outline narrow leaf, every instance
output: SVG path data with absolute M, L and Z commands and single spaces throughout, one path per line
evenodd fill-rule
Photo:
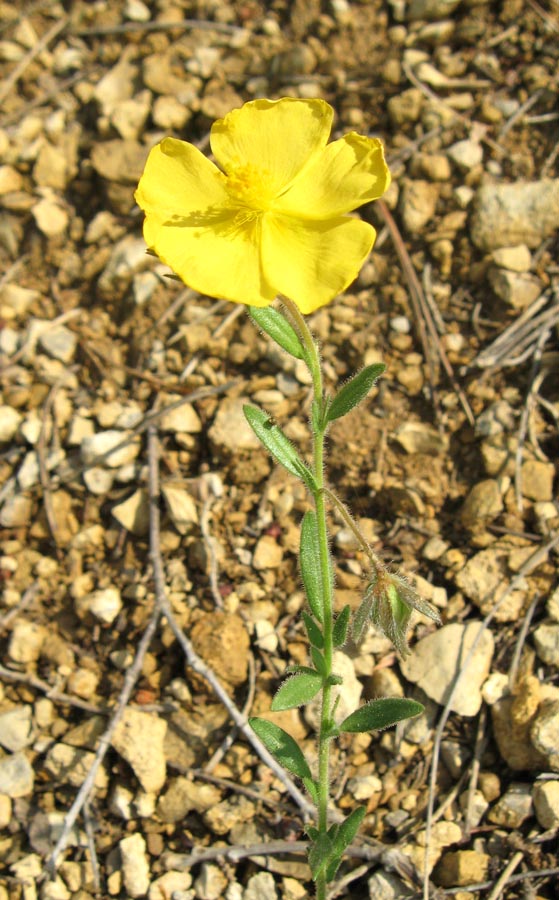
M 346 641 L 349 622 L 351 611 L 351 607 L 347 604 L 338 616 L 334 624 L 333 633 L 333 644 L 335 648 L 343 646 Z
M 329 861 L 332 847 L 331 841 L 328 835 L 324 833 L 319 833 L 318 837 L 313 843 L 309 851 L 308 860 L 312 875 L 313 881 L 317 879 L 325 869 Z
M 354 616 L 352 626 L 352 636 L 355 643 L 359 643 L 363 636 L 365 630 L 370 621 L 371 617 L 374 599 L 371 590 L 367 590 L 360 605 L 357 610 Z
M 323 679 L 326 677 L 327 673 L 325 661 L 323 656 L 320 652 L 316 647 L 311 647 L 311 657 L 317 671 Z
M 289 665 L 286 669 L 286 674 L 298 674 L 302 673 L 314 675 L 316 672 L 315 668 L 298 664 Z
M 303 610 L 302 615 L 305 626 L 310 643 L 319 649 L 323 649 L 324 645 L 324 641 L 322 633 L 316 623 L 307 612 Z
M 321 623 L 323 622 L 323 613 L 324 603 L 320 561 L 320 553 L 317 520 L 315 513 L 309 510 L 305 514 L 301 525 L 300 544 L 300 566 L 302 578 L 308 602 L 315 618 Z
M 291 677 L 282 684 L 273 699 L 270 709 L 274 712 L 298 707 L 312 700 L 322 687 L 323 680 L 317 671 L 311 673 L 297 674 Z
M 279 427 L 273 423 L 267 413 L 256 407 L 244 405 L 243 410 L 249 424 L 258 438 L 271 455 L 292 474 L 299 478 L 306 479 L 305 472 L 314 484 L 313 476 L 299 456 L 295 448 Z
M 366 811 L 364 807 L 358 807 L 338 826 L 335 833 L 331 836 L 332 842 L 332 849 L 330 858 L 326 872 L 326 879 L 327 883 L 333 880 L 340 864 L 345 851 L 352 843 L 358 831 Z
M 303 781 L 305 787 L 310 796 L 312 801 L 318 806 L 318 788 L 317 784 L 314 779 L 310 778 L 304 778 Z
M 265 308 L 251 308 L 248 313 L 258 327 L 268 334 L 273 340 L 287 352 L 298 359 L 305 359 L 305 354 L 304 349 L 298 336 L 295 330 L 279 311 L 270 307 Z
M 343 416 L 356 406 L 365 398 L 377 379 L 383 373 L 386 368 L 384 364 L 374 364 L 364 368 L 342 387 L 338 393 L 331 402 L 325 417 L 327 422 L 331 422 L 338 418 Z
M 283 765 L 286 770 L 303 779 L 312 779 L 312 774 L 304 756 L 296 741 L 285 731 L 273 723 L 263 719 L 252 717 L 248 720 L 252 729 L 275 759 Z
M 403 698 L 382 698 L 373 701 L 351 713 L 339 726 L 340 731 L 354 733 L 381 730 L 395 724 L 400 721 L 420 715 L 424 710 L 423 705 L 415 701 Z

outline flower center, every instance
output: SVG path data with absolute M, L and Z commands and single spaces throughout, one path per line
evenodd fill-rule
M 275 190 L 269 173 L 250 164 L 236 166 L 230 170 L 226 177 L 226 188 L 234 204 L 257 213 L 269 210 L 275 197 Z

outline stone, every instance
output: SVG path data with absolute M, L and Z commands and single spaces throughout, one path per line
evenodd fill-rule
M 7 796 L 12 799 L 29 796 L 33 793 L 34 785 L 34 771 L 29 761 L 23 752 L 17 752 L 0 759 L 0 793 Z
M 545 238 L 552 236 L 559 226 L 559 178 L 532 182 L 516 182 L 508 184 L 486 184 L 480 187 L 476 195 L 471 223 L 471 233 L 473 241 L 480 249 L 489 251 L 501 247 L 507 247 L 524 244 L 531 248 L 537 248 Z
M 83 474 L 83 480 L 89 492 L 97 496 L 101 496 L 107 494 L 112 489 L 114 481 L 114 474 L 110 470 L 95 466 L 87 469 Z
M 487 854 L 472 850 L 460 850 L 444 853 L 433 873 L 433 879 L 436 884 L 443 887 L 464 886 L 485 880 L 488 874 L 491 857 Z
M 33 503 L 30 497 L 23 494 L 19 494 L 7 498 L 4 503 L 0 512 L 0 525 L 6 528 L 16 528 L 22 526 L 27 526 L 30 524 L 33 507 Z
M 509 581 L 506 575 L 506 562 L 507 552 L 491 547 L 476 553 L 455 576 L 455 584 L 468 598 L 472 600 L 484 616 L 494 608 L 500 597 L 508 589 Z M 509 593 L 502 604 L 496 609 L 495 618 L 499 622 L 516 621 L 524 605 L 524 591 L 519 588 Z
M 549 622 L 544 622 L 535 629 L 533 637 L 538 657 L 545 663 L 554 666 L 559 666 L 559 623 Z
M 121 840 L 118 844 L 121 858 L 121 868 L 124 887 L 129 897 L 136 898 L 145 896 L 149 890 L 150 882 L 150 870 L 146 844 L 141 834 L 135 833 Z
M 33 171 L 33 177 L 36 184 L 42 187 L 52 188 L 56 191 L 64 191 L 76 171 L 75 155 L 72 151 L 71 140 L 64 146 L 55 146 L 46 142 L 40 148 Z
M 389 872 L 379 870 L 368 880 L 369 900 L 398 900 L 405 896 L 406 886 L 404 882 L 395 875 Z
M 501 756 L 509 767 L 515 771 L 530 770 L 542 770 L 546 765 L 546 756 L 533 745 L 531 733 L 540 700 L 539 681 L 530 677 L 521 680 L 516 686 L 516 693 L 512 696 L 504 696 L 493 703 L 491 707 L 491 714 L 494 736 Z
M 212 863 L 202 863 L 200 874 L 193 884 L 196 892 L 195 896 L 201 900 L 220 900 L 224 892 L 227 885 L 227 879 L 225 875 L 217 865 Z M 246 900 L 246 890 L 243 896 Z
M 77 335 L 65 326 L 58 326 L 47 330 L 40 336 L 39 342 L 48 355 L 66 364 L 70 364 L 74 357 L 77 344 Z
M 94 672 L 89 669 L 83 668 L 78 668 L 68 677 L 67 688 L 68 692 L 84 699 L 90 699 L 95 695 L 100 677 Z
M 198 515 L 195 502 L 189 492 L 184 488 L 163 484 L 161 490 L 170 518 L 178 532 L 182 535 L 188 534 L 198 522 Z
M 159 426 L 162 431 L 173 433 L 177 433 L 196 434 L 201 432 L 202 428 L 202 424 L 200 419 L 192 404 L 185 402 L 184 397 L 174 394 L 166 395 L 164 402 L 167 407 L 173 406 L 173 408 L 163 412 L 159 421 Z M 184 401 L 178 406 L 173 405 L 181 400 Z
M 462 839 L 462 830 L 456 822 L 436 822 L 431 828 L 431 832 L 428 856 L 428 872 L 430 873 L 446 847 L 458 842 Z M 425 853 L 426 833 L 424 830 L 417 833 L 414 844 L 404 844 L 402 851 L 411 858 L 417 869 L 422 874 L 425 870 Z
M 504 247 L 495 249 L 491 254 L 491 256 L 496 265 L 504 269 L 515 272 L 527 272 L 531 269 L 532 259 L 531 254 L 529 249 L 524 243 L 513 247 Z
M 559 771 L 559 700 L 547 699 L 541 705 L 531 726 L 530 733 L 530 740 L 536 751 L 544 756 L 547 767 L 556 772 Z
M 6 794 L 2 793 L 0 796 L 0 832 L 9 826 L 12 816 L 12 805 L 11 798 Z
M 183 820 L 190 811 L 196 810 L 203 812 L 220 802 L 221 794 L 217 787 L 210 784 L 198 784 L 185 777 L 179 776 L 173 780 L 165 794 L 160 797 L 157 807 L 157 814 L 164 823 L 174 823 Z
M 21 175 L 13 166 L 7 165 L 2 165 L 0 168 L 0 196 L 15 192 L 19 192 L 23 187 L 23 179 Z
M 1 405 L 0 408 L 0 443 L 8 443 L 13 440 L 17 432 L 23 417 L 18 411 L 9 406 Z
M 553 464 L 538 460 L 526 460 L 522 466 L 522 495 L 527 498 L 536 501 L 551 501 L 553 498 L 553 483 L 555 472 L 555 468 Z
M 489 272 L 489 281 L 496 295 L 514 309 L 523 309 L 531 305 L 542 293 L 542 282 L 536 277 L 528 273 L 511 271 L 499 268 L 491 268 Z
M 148 90 L 144 90 L 133 98 L 119 102 L 112 111 L 110 115 L 110 122 L 121 137 L 126 140 L 137 140 L 142 133 L 147 119 L 150 113 L 151 103 L 151 94 Z
M 403 675 L 411 682 L 419 685 L 429 697 L 444 706 L 454 684 L 457 675 L 461 670 L 467 656 L 481 626 L 481 622 L 472 621 L 465 625 L 454 623 L 446 625 L 424 638 L 415 645 L 409 657 L 402 661 L 400 665 Z M 479 640 L 473 657 L 460 681 L 450 708 L 461 715 L 472 716 L 477 714 L 482 703 L 481 687 L 489 672 L 494 649 L 494 641 L 490 632 L 486 629 Z
M 122 609 L 122 604 L 120 592 L 116 587 L 108 587 L 87 594 L 75 599 L 74 606 L 77 614 L 82 618 L 89 614 L 93 616 L 101 622 L 108 625 L 111 625 Z
M 277 542 L 274 537 L 267 535 L 263 535 L 258 541 L 255 548 L 253 558 L 253 567 L 258 571 L 280 568 L 283 560 L 283 549 Z
M 408 123 L 414 123 L 419 120 L 424 103 L 424 97 L 422 91 L 416 88 L 409 88 L 409 89 L 399 92 L 387 101 L 387 106 L 389 115 L 392 125 L 396 128 Z
M 545 780 L 535 784 L 533 790 L 533 800 L 536 816 L 539 823 L 543 828 L 551 830 L 559 827 L 559 780 Z
M 80 788 L 91 769 L 95 756 L 93 752 L 74 747 L 61 742 L 55 744 L 50 747 L 43 764 L 45 770 L 54 782 L 61 784 L 69 784 L 74 787 Z M 108 776 L 105 768 L 102 764 L 97 771 L 95 779 L 95 786 L 104 791 L 108 785 Z
M 412 234 L 419 234 L 434 218 L 441 185 L 421 180 L 409 180 L 404 183 L 400 199 L 400 212 L 405 229 Z
M 16 752 L 23 749 L 28 746 L 33 742 L 35 733 L 33 725 L 32 716 L 33 711 L 30 705 L 16 706 L 0 714 L 0 745 L 11 752 Z
M 462 524 L 467 528 L 478 528 L 487 524 L 497 518 L 503 510 L 504 506 L 498 481 L 490 479 L 476 483 L 469 492 L 459 513 Z
M 149 506 L 149 497 L 147 491 L 139 489 L 124 501 L 114 506 L 111 511 L 113 516 L 123 528 L 135 535 L 140 536 L 147 535 L 149 528 L 150 513 Z
M 443 20 L 450 17 L 459 4 L 461 0 L 411 0 L 407 7 L 406 16 L 408 21 L 424 20 L 433 21 Z
M 217 413 L 213 423 L 208 432 L 209 439 L 216 450 L 225 450 L 235 454 L 242 450 L 253 450 L 261 447 L 260 443 L 253 431 L 248 424 L 244 415 L 243 406 L 249 402 L 248 398 L 240 397 L 236 398 L 227 398 L 219 404 Z
M 27 288 L 14 284 L 4 284 L 0 289 L 0 303 L 8 308 L 15 316 L 22 317 L 26 315 L 30 306 L 40 298 L 39 291 Z
M 91 154 L 91 161 L 94 169 L 100 176 L 110 182 L 136 185 L 141 177 L 150 147 L 133 140 L 116 139 L 108 141 L 94 143 Z
M 191 887 L 192 883 L 192 877 L 190 873 L 171 870 L 151 882 L 148 893 L 148 900 L 168 900 L 175 897 L 180 900 L 180 892 L 185 891 Z
M 428 425 L 421 422 L 408 422 L 398 427 L 394 435 L 394 439 L 410 454 L 421 453 L 438 455 L 446 452 L 448 445 L 448 440 L 436 429 Z
M 140 447 L 139 438 L 124 431 L 109 429 L 84 438 L 81 447 L 81 455 L 84 465 L 100 465 L 112 468 L 118 468 L 134 461 L 139 453 Z
M 67 211 L 55 200 L 45 197 L 37 202 L 32 208 L 31 212 L 40 231 L 47 237 L 60 237 L 67 229 L 69 222 L 69 216 Z
M 248 882 L 243 896 L 243 900 L 277 900 L 278 896 L 273 876 L 270 872 L 260 872 L 248 878 Z
M 95 86 L 94 95 L 103 115 L 110 116 L 113 111 L 118 104 L 131 98 L 133 94 L 137 68 L 130 61 L 127 55 L 123 55 L 116 65 L 104 74 Z
M 165 783 L 166 775 L 166 763 L 164 751 L 164 742 L 168 724 L 159 717 L 128 707 L 125 711 L 115 730 L 111 742 L 115 750 L 132 768 L 144 791 L 158 794 Z
M 154 123 L 160 128 L 166 130 L 173 130 L 180 131 L 187 123 L 192 115 L 192 111 L 186 106 L 173 96 L 161 96 L 157 97 L 153 105 L 152 116 Z
M 124 14 L 127 19 L 137 22 L 149 22 L 151 15 L 150 9 L 140 0 L 126 0 L 124 10 Z M 150 895 L 149 900 L 153 900 Z
M 483 160 L 483 149 L 481 144 L 477 141 L 467 139 L 455 143 L 450 146 L 447 151 L 449 157 L 456 166 L 461 170 L 466 172 L 480 165 Z
M 246 680 L 247 676 L 249 645 L 249 639 L 247 631 L 239 616 L 219 611 L 202 614 L 192 627 L 190 637 L 196 651 L 213 669 L 218 678 L 232 686 L 242 685 Z
M 530 784 L 513 783 L 501 797 L 489 812 L 486 819 L 490 822 L 512 830 L 520 827 L 527 819 L 533 815 L 531 788 Z
M 8 656 L 14 663 L 25 664 L 36 662 L 39 658 L 44 641 L 48 638 L 48 630 L 43 626 L 24 619 L 17 619 L 13 627 L 8 650 Z

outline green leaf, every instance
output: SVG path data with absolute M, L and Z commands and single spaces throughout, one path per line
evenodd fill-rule
M 315 805 L 318 805 L 318 786 L 315 780 L 311 778 L 304 778 L 303 781 L 304 785 L 312 800 Z
M 314 490 L 314 478 L 311 472 L 299 456 L 295 448 L 279 427 L 273 423 L 269 415 L 259 408 L 247 405 L 243 405 L 243 410 L 248 423 L 258 438 L 271 455 L 292 474 L 303 480 L 309 489 Z
M 323 622 L 324 599 L 320 557 L 320 550 L 316 514 L 310 510 L 305 513 L 301 526 L 300 543 L 300 564 L 301 574 L 307 598 L 314 616 L 319 622 Z
M 361 603 L 358 608 L 354 616 L 352 626 L 352 636 L 355 643 L 359 643 L 367 626 L 370 622 L 374 600 L 372 589 L 366 591 Z
M 316 674 L 315 668 L 308 666 L 298 664 L 289 665 L 286 669 L 286 674 L 298 674 L 302 673 L 314 675 Z
M 338 616 L 334 624 L 333 633 L 333 644 L 335 648 L 343 646 L 346 641 L 351 609 L 349 605 L 346 605 Z
M 351 713 L 339 726 L 340 731 L 352 733 L 359 732 L 365 732 L 384 729 L 400 721 L 420 715 L 424 710 L 423 705 L 415 701 L 403 698 L 382 698 L 373 701 Z
M 313 843 L 309 851 L 308 860 L 312 875 L 313 881 L 317 879 L 327 867 L 329 861 L 332 848 L 332 844 L 328 835 L 324 833 L 319 833 L 318 837 Z
M 314 671 L 308 673 L 296 674 L 291 677 L 282 684 L 273 699 L 270 709 L 274 712 L 301 706 L 313 699 L 322 687 L 323 680 L 320 674 Z
M 287 352 L 298 359 L 305 359 L 305 352 L 300 340 L 295 330 L 279 311 L 270 307 L 266 308 L 251 308 L 248 313 L 258 327 L 268 334 L 273 340 Z
M 326 422 L 331 422 L 345 415 L 356 406 L 365 398 L 377 379 L 385 370 L 385 364 L 374 364 L 364 368 L 342 387 L 330 403 L 325 416 Z
M 363 807 L 356 807 L 350 814 L 337 828 L 335 832 L 331 835 L 332 845 L 331 855 L 326 872 L 326 879 L 327 883 L 333 879 L 339 866 L 345 851 L 352 843 L 359 829 L 367 810 Z
M 316 647 L 311 647 L 311 657 L 317 671 L 323 679 L 326 677 L 327 673 L 325 661 L 323 656 L 320 652 Z
M 307 612 L 303 610 L 302 615 L 309 640 L 311 645 L 323 650 L 324 645 L 324 641 L 322 633 L 316 623 Z
M 328 676 L 327 680 L 327 684 L 334 686 L 338 686 L 343 684 L 343 678 L 335 673 L 333 673 Z
M 303 779 L 312 779 L 312 774 L 304 756 L 296 741 L 286 732 L 278 726 L 264 719 L 253 717 L 249 719 L 250 726 L 271 754 L 286 770 Z

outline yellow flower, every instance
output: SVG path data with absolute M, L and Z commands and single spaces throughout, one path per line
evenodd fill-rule
M 334 111 L 325 101 L 284 98 L 276 101 L 252 100 L 214 123 L 209 141 L 219 168 L 191 144 L 168 137 L 151 150 L 135 198 L 145 213 L 144 236 L 149 247 L 190 287 L 207 295 L 259 307 L 268 306 L 279 293 L 287 296 L 306 314 L 331 301 L 354 280 L 373 245 L 376 234 L 373 226 L 347 213 L 381 196 L 391 182 L 380 141 L 351 132 L 328 145 Z

